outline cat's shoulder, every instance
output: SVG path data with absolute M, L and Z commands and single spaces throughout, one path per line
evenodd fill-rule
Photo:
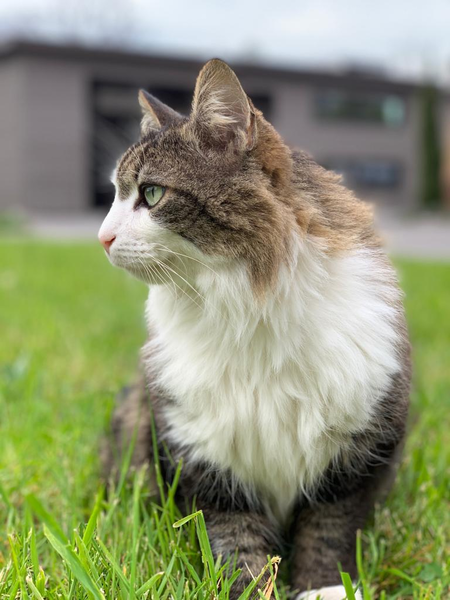
M 292 150 L 293 172 L 293 181 L 297 197 L 298 222 L 305 232 L 324 240 L 331 251 L 339 252 L 352 249 L 356 247 L 375 248 L 382 248 L 382 242 L 374 227 L 374 212 L 371 204 L 356 197 L 354 193 L 344 185 L 340 175 L 321 166 L 308 154 L 301 150 Z

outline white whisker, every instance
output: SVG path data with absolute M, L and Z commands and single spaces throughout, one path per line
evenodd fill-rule
M 172 250 L 160 243 L 157 244 L 162 247 L 166 251 L 176 255 L 177 256 L 187 258 L 198 263 L 208 269 L 213 273 L 219 278 L 223 280 L 224 280 L 224 278 L 212 268 L 203 262 L 191 256 L 177 252 Z

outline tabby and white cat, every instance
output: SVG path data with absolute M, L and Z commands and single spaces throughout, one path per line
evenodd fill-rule
M 225 557 L 238 549 L 242 574 L 233 589 L 234 598 L 286 540 L 292 549 L 292 585 L 302 598 L 344 599 L 337 563 L 356 579 L 355 539 L 380 491 L 388 486 L 404 433 L 410 382 L 409 345 L 397 280 L 374 232 L 371 211 L 342 186 L 338 177 L 320 167 L 304 153 L 290 150 L 246 95 L 233 71 L 223 61 L 211 60 L 198 76 L 190 117 L 183 117 L 144 91 L 138 96 L 143 112 L 141 139 L 121 157 L 114 175 L 117 196 L 98 234 L 112 264 L 127 270 L 151 286 L 146 307 L 149 337 L 142 354 L 146 382 L 129 390 L 115 414 L 113 432 L 120 448 L 137 432 L 134 465 L 152 460 L 149 402 L 156 421 L 159 445 L 166 444 L 175 460 L 184 458 L 178 493 L 204 511 L 214 552 Z M 167 480 L 172 476 L 170 464 L 165 461 Z M 105 460 L 112 468 L 112 450 Z

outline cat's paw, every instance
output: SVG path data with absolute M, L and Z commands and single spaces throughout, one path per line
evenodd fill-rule
M 299 594 L 296 598 L 296 600 L 343 600 L 347 598 L 347 595 L 344 586 L 339 585 L 337 586 L 333 586 L 321 588 L 317 590 L 312 590 L 303 592 Z M 358 589 L 355 593 L 355 600 L 362 600 L 361 592 Z

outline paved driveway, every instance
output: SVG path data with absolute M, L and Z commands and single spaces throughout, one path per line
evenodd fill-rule
M 425 214 L 410 216 L 403 216 L 386 213 L 378 213 L 377 218 L 378 226 L 383 236 L 387 248 L 392 255 L 405 257 L 429 259 L 450 260 L 450 214 L 437 215 L 433 214 Z

